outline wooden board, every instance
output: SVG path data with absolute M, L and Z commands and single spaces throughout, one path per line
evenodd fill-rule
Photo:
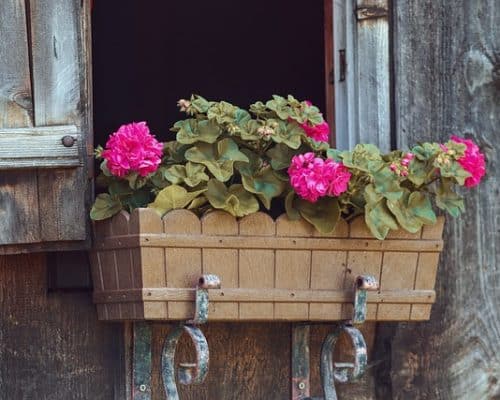
M 433 288 L 439 252 L 442 246 L 439 236 L 443 226 L 442 218 L 432 230 L 424 229 L 416 234 L 393 234 L 384 241 L 374 240 L 362 219 L 356 219 L 349 225 L 341 221 L 332 235 L 324 236 L 314 232 L 311 226 L 303 221 L 293 222 L 283 215 L 274 221 L 267 214 L 259 213 L 248 216 L 239 221 L 225 212 L 213 212 L 200 219 L 189 210 L 173 210 L 162 219 L 153 209 L 137 209 L 130 215 L 124 211 L 108 221 L 96 222 L 96 242 L 93 255 L 94 300 L 97 304 L 100 320 L 169 320 L 188 319 L 194 315 L 195 287 L 200 274 L 217 274 L 222 282 L 222 290 L 210 290 L 210 320 L 259 320 L 312 321 L 349 319 L 352 315 L 355 277 L 365 274 L 373 275 L 380 282 L 381 290 L 368 295 L 368 320 L 428 320 L 434 297 Z
M 496 399 L 500 397 L 499 313 L 500 297 L 500 273 L 499 206 L 500 180 L 498 127 L 500 123 L 500 61 L 498 54 L 500 47 L 500 14 L 496 0 L 477 1 L 461 0 L 452 3 L 442 0 L 394 1 L 394 33 L 396 124 L 398 147 L 413 144 L 418 141 L 446 141 L 452 134 L 471 138 L 480 145 L 488 160 L 488 175 L 479 188 L 467 190 L 465 206 L 467 211 L 461 218 L 448 220 L 445 235 L 445 246 L 438 275 L 437 300 L 429 323 L 404 325 L 399 326 L 379 338 L 380 345 L 391 343 L 390 364 L 385 372 L 384 385 L 387 389 L 379 398 L 414 399 L 472 400 Z
M 1 3 L 0 12 L 1 25 L 0 66 L 2 85 L 0 89 L 0 135 L 5 136 L 2 141 L 17 145 L 19 150 L 9 158 L 4 142 L 0 158 L 9 164 L 0 167 L 12 169 L 61 165 L 74 168 L 2 172 L 0 180 L 0 212 L 7 215 L 0 228 L 0 254 L 7 254 L 56 248 L 53 242 L 58 241 L 57 248 L 85 248 L 89 243 L 88 207 L 91 197 L 87 166 L 92 154 L 90 87 L 90 2 L 77 0 L 65 1 L 49 1 L 45 0 L 34 2 L 27 9 L 25 1 L 9 0 Z M 74 146 L 70 148 L 64 147 L 50 135 L 60 133 L 56 125 L 73 125 L 80 134 Z M 47 144 L 56 146 L 49 156 L 42 160 Z M 27 131 L 41 135 L 32 141 L 22 134 Z M 20 132 L 11 128 L 23 128 Z M 17 140 L 12 140 L 14 135 L 18 135 Z M 25 228 L 19 230 L 19 223 Z
M 2 399 L 33 399 L 46 400 L 53 399 L 90 400 L 124 400 L 125 377 L 123 353 L 122 326 L 117 324 L 103 324 L 98 322 L 89 292 L 47 292 L 47 261 L 44 253 L 33 255 L 0 256 L 0 334 L 1 338 L 0 355 L 0 390 Z

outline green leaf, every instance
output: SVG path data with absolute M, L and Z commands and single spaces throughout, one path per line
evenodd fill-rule
M 206 192 L 208 189 L 204 189 L 191 192 L 188 192 L 184 187 L 176 185 L 171 185 L 161 190 L 158 194 L 154 202 L 150 203 L 149 207 L 156 209 L 162 215 L 169 211 L 169 210 L 183 208 L 187 206 L 194 199 L 202 193 Z
M 419 192 L 412 192 L 405 190 L 401 198 L 397 201 L 387 200 L 387 205 L 389 209 L 396 218 L 398 222 L 403 228 L 412 233 L 416 233 L 421 228 L 423 224 L 434 224 L 436 221 L 436 216 L 433 210 L 430 200 L 426 194 Z
M 291 114 L 292 110 L 288 103 L 287 99 L 277 95 L 273 95 L 273 100 L 266 101 L 266 107 L 276 113 L 281 120 L 287 120 Z
M 407 178 L 414 184 L 417 186 L 424 184 L 430 171 L 428 169 L 428 163 L 416 158 L 410 162 L 408 169 L 408 174 Z
M 240 151 L 237 144 L 231 138 L 226 138 L 213 145 L 204 143 L 200 143 L 186 151 L 185 156 L 187 160 L 205 165 L 218 181 L 224 182 L 230 179 L 234 172 L 233 168 L 235 161 L 249 162 L 248 158 L 244 153 Z
M 421 144 L 413 147 L 411 150 L 412 153 L 415 154 L 416 158 L 422 161 L 431 160 L 429 159 L 433 158 L 442 151 L 438 143 L 423 143 Z
M 197 197 L 191 202 L 187 208 L 191 210 L 195 210 L 206 204 L 208 201 L 208 200 L 205 196 L 201 195 L 202 196 Z
M 257 212 L 259 209 L 259 204 L 257 199 L 251 193 L 247 192 L 241 184 L 232 185 L 228 188 L 221 182 L 215 179 L 211 179 L 208 183 L 208 189 L 205 195 L 210 203 L 215 208 L 224 210 L 237 217 L 242 217 L 249 214 Z
M 439 163 L 437 158 L 434 164 L 440 171 L 441 176 L 447 178 L 451 178 L 455 180 L 459 185 L 464 185 L 465 179 L 471 176 L 470 173 L 463 169 L 461 165 L 455 160 L 447 159 L 443 163 Z
M 392 171 L 387 167 L 383 167 L 375 172 L 373 174 L 374 187 L 377 192 L 386 198 L 390 200 L 397 201 L 403 195 L 403 190 L 400 186 L 398 180 L 393 171 Z
M 199 120 L 192 118 L 190 119 L 183 120 L 176 122 L 173 129 L 178 132 L 176 138 L 179 143 L 184 144 L 191 144 L 196 142 L 215 143 L 222 132 L 220 127 L 215 121 L 203 120 Z
M 191 104 L 191 108 L 193 108 L 197 112 L 202 114 L 207 112 L 209 108 L 213 103 L 213 102 L 208 101 L 204 98 L 202 96 L 196 95 L 192 95 L 190 100 Z
M 111 196 L 107 193 L 103 193 L 98 195 L 91 209 L 90 216 L 92 220 L 103 220 L 111 217 L 116 214 L 122 210 L 122 205 L 118 199 Z
M 189 145 L 182 144 L 174 140 L 164 143 L 164 149 L 163 149 L 165 156 L 165 160 L 173 161 L 177 163 L 181 163 L 185 161 L 184 152 L 191 146 Z
M 341 158 L 342 151 L 337 149 L 333 149 L 331 148 L 326 151 L 326 153 L 327 157 L 337 162 L 341 162 L 342 160 L 342 156 Z
M 185 165 L 174 165 L 165 170 L 164 173 L 165 178 L 169 180 L 172 184 L 179 184 L 184 183 L 190 187 L 196 187 L 201 183 L 209 180 L 209 176 L 205 172 L 205 166 L 201 164 L 197 164 L 189 162 Z
M 295 198 L 294 205 L 300 213 L 300 214 L 304 219 L 315 227 L 320 233 L 327 234 L 333 232 L 340 217 L 340 208 L 337 199 L 332 197 L 323 197 L 314 203 L 299 198 Z
M 235 122 L 237 112 L 239 108 L 225 101 L 213 103 L 207 112 L 207 116 L 209 120 L 215 120 L 218 124 L 231 123 Z
M 394 230 L 398 229 L 398 225 L 394 217 L 389 210 L 386 204 L 386 199 L 376 192 L 373 185 L 368 185 L 365 190 L 365 198 L 366 202 L 365 209 L 365 221 L 372 234 L 378 239 L 383 240 L 386 236 L 390 229 Z
M 135 208 L 146 207 L 150 203 L 152 199 L 152 195 L 151 191 L 144 187 L 143 189 L 135 191 L 132 194 L 121 199 L 122 204 L 130 211 L 134 210 Z
M 298 125 L 294 123 L 287 123 L 280 121 L 275 129 L 275 134 L 271 135 L 272 140 L 276 143 L 282 143 L 293 149 L 297 149 L 301 146 L 302 139 L 305 135 L 303 129 Z
M 298 153 L 286 145 L 287 144 L 280 143 L 274 146 L 267 151 L 266 154 L 270 159 L 270 162 L 273 169 L 277 171 L 287 169 L 290 165 L 292 157 Z
M 464 202 L 461 196 L 454 192 L 453 188 L 453 184 L 450 180 L 446 179 L 442 179 L 441 184 L 437 186 L 436 193 L 436 206 L 443 210 L 447 211 L 451 215 L 454 217 L 458 217 L 461 213 L 465 211 L 465 207 Z
M 285 199 L 285 207 L 286 213 L 288 217 L 291 221 L 300 220 L 301 216 L 299 212 L 294 206 L 294 202 L 296 198 L 296 193 L 292 190 L 290 190 L 286 196 Z
M 268 166 L 251 175 L 242 174 L 242 181 L 244 188 L 248 191 L 257 195 L 267 209 L 270 209 L 272 199 L 282 194 L 286 186 L 285 182 L 282 181 L 276 177 L 271 167 Z
M 340 154 L 344 165 L 349 168 L 357 169 L 361 171 L 372 173 L 381 169 L 384 164 L 382 157 L 378 148 L 371 144 L 357 144 L 353 151 L 345 151 Z

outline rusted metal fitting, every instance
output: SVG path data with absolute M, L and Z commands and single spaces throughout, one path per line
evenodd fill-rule
M 375 291 L 379 289 L 379 284 L 377 280 L 374 276 L 368 275 L 361 275 L 356 278 L 355 283 L 354 313 L 352 324 L 360 324 L 364 323 L 366 319 L 367 309 L 367 291 Z
M 198 327 L 187 325 L 181 325 L 168 334 L 165 341 L 162 353 L 161 363 L 163 383 L 165 392 L 169 400 L 179 400 L 175 377 L 175 355 L 176 349 L 179 339 L 183 333 L 187 333 L 195 347 L 196 359 L 194 363 L 180 363 L 178 371 L 178 382 L 184 385 L 199 384 L 203 383 L 208 373 L 209 361 L 209 350 L 206 338 Z
M 68 147 L 72 147 L 74 144 L 76 140 L 73 136 L 69 135 L 65 135 L 61 140 L 63 146 Z
M 221 285 L 221 281 L 217 275 L 209 274 L 205 274 L 207 275 L 202 275 L 199 279 L 197 289 L 220 289 Z
M 208 289 L 220 289 L 221 285 L 221 281 L 217 275 L 207 274 L 201 276 L 198 281 L 198 284 L 196 288 L 195 301 L 195 314 L 192 320 L 187 321 L 188 324 L 201 324 L 206 323 L 208 319 L 209 305 L 209 298 Z

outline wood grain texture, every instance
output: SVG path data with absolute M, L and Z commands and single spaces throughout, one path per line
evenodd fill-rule
M 91 66 L 90 47 L 90 2 L 78 0 L 38 0 L 30 4 L 30 26 L 32 49 L 32 73 L 34 108 L 34 121 L 36 126 L 75 124 L 82 133 L 82 139 L 76 143 L 81 154 L 88 154 L 92 147 L 90 70 Z M 38 174 L 39 186 L 39 206 L 43 209 L 40 226 L 42 241 L 75 240 L 82 241 L 89 240 L 88 208 L 91 198 L 91 189 L 88 178 L 87 166 L 85 162 L 81 167 L 61 172 L 44 170 Z
M 399 146 L 427 140 L 444 142 L 452 134 L 473 138 L 486 154 L 488 161 L 488 176 L 480 187 L 466 191 L 466 214 L 455 220 L 448 220 L 445 235 L 445 246 L 438 275 L 437 300 L 429 324 L 403 325 L 380 340 L 388 341 L 392 334 L 392 366 L 390 370 L 392 394 L 385 394 L 395 399 L 487 400 L 500 399 L 500 357 L 497 349 L 500 339 L 500 318 L 498 312 L 500 301 L 500 269 L 499 214 L 498 197 L 500 192 L 498 155 L 500 150 L 498 127 L 500 123 L 500 16 L 497 0 L 472 1 L 460 0 L 453 2 L 428 0 L 395 2 L 394 17 L 395 24 L 394 47 L 396 66 L 395 86 L 396 124 Z
M 440 219 L 437 227 L 423 232 L 428 239 L 421 239 L 422 232 L 404 236 L 404 241 L 396 235 L 384 241 L 373 239 L 361 217 L 348 224 L 343 221 L 331 235 L 314 234 L 311 226 L 301 221 L 291 221 L 284 215 L 274 221 L 266 214 L 258 213 L 239 220 L 224 212 L 211 212 L 200 219 L 189 210 L 176 210 L 166 214 L 163 219 L 152 209 L 136 209 L 129 218 L 125 211 L 111 219 L 95 223 L 96 244 L 93 253 L 93 278 L 96 282 L 94 300 L 98 305 L 100 320 L 170 320 L 189 319 L 194 313 L 194 292 L 198 277 L 203 273 L 219 275 L 223 289 L 210 290 L 210 321 L 239 320 L 331 321 L 352 318 L 354 283 L 357 276 L 367 274 L 375 276 L 381 282 L 382 292 L 369 294 L 367 319 L 372 320 L 426 320 L 429 316 L 430 306 L 434 301 L 433 280 L 436 276 L 437 258 L 441 244 L 439 233 L 443 226 Z M 123 314 L 121 310 L 130 308 L 133 303 L 145 312 Z M 131 256 L 132 271 L 126 269 Z M 412 305 L 416 305 L 415 311 L 412 315 Z M 422 253 L 422 260 L 417 262 Z
M 122 329 L 120 325 L 98 323 L 89 292 L 69 293 L 47 293 L 47 269 L 46 258 L 44 254 L 5 256 L 0 257 L 0 335 L 1 339 L 0 354 L 0 390 L 2 399 L 31 399 L 48 400 L 57 399 L 86 400 L 90 399 L 103 400 L 122 400 L 124 396 L 124 365 L 121 344 Z
M 78 132 L 76 126 L 68 126 L 41 127 L 33 128 L 0 129 L 0 170 L 10 169 L 31 168 L 45 168 L 74 167 L 83 165 L 83 158 L 79 151 L 78 142 L 82 140 L 81 136 Z M 62 138 L 68 136 L 74 139 L 75 143 L 69 147 L 64 146 Z
M 180 398 L 184 400 L 237 400 L 284 400 L 290 398 L 290 355 L 291 325 L 286 323 L 243 323 L 239 324 L 223 323 L 209 323 L 201 328 L 206 336 L 210 350 L 210 364 L 207 379 L 201 386 L 178 386 Z M 319 369 L 319 359 L 322 341 L 336 327 L 331 324 L 312 326 L 310 343 L 311 353 L 311 392 L 316 396 L 322 396 Z M 159 357 L 164 340 L 172 325 L 153 323 L 153 400 L 166 400 L 159 374 L 160 361 Z M 371 399 L 373 377 L 368 374 L 356 385 L 339 385 L 338 390 L 340 398 Z M 193 358 L 193 350 L 187 338 L 182 337 L 176 353 L 177 362 L 190 362 Z M 341 338 L 335 353 L 335 360 L 351 361 L 352 357 L 350 346 L 342 346 L 347 343 L 346 338 Z M 374 324 L 368 324 L 361 329 L 371 350 L 374 337 Z
M 24 0 L 7 0 L 1 2 L 0 7 L 0 128 L 4 129 L 24 127 L 31 127 L 33 123 L 33 116 L 32 94 L 29 63 L 27 18 Z M 13 172 L 3 172 L 0 176 L 0 214 L 2 222 L 0 226 L 0 245 L 30 241 L 35 242 L 40 240 L 38 196 L 36 175 L 31 172 L 25 173 Z
M 0 229 L 0 245 L 9 246 L 0 253 L 18 253 L 55 248 L 50 242 L 59 241 L 58 248 L 86 248 L 89 244 L 88 208 L 91 198 L 91 189 L 88 178 L 87 162 L 92 153 L 90 85 L 90 2 L 77 0 L 67 1 L 43 1 L 29 2 L 8 0 L 2 3 L 0 10 L 1 25 L 0 64 L 1 81 L 0 90 L 0 127 L 4 134 L 1 158 L 14 168 L 69 166 L 78 166 L 74 169 L 17 171 L 2 173 L 0 212 L 6 215 Z M 45 134 L 51 125 L 74 125 L 81 135 L 71 148 L 61 146 L 60 139 Z M 11 140 L 13 131 L 4 131 L 11 128 L 30 128 L 36 125 L 40 136 L 33 140 L 21 134 L 16 141 Z M 19 222 L 28 229 L 28 234 L 22 229 L 18 229 Z M 15 145 L 18 149 L 13 151 L 9 145 Z M 39 160 L 46 153 L 45 160 Z

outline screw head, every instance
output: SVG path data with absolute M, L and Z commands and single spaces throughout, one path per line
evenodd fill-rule
M 306 384 L 304 382 L 300 382 L 298 383 L 298 387 L 300 390 L 304 390 L 306 388 Z
M 66 147 L 71 147 L 73 146 L 75 142 L 75 138 L 74 137 L 70 135 L 67 135 L 63 137 L 61 141 L 62 141 L 62 144 Z
M 141 384 L 139 387 L 139 391 L 144 392 L 146 391 L 147 387 L 145 384 Z

